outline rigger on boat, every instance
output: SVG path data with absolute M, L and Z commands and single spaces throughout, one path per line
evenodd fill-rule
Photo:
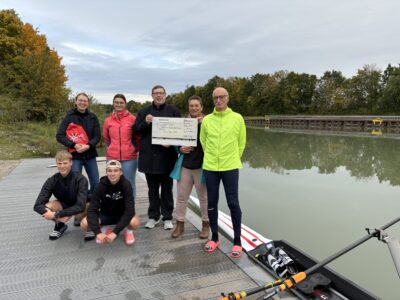
M 289 291 L 301 300 L 315 299 L 332 300 L 349 299 L 376 300 L 381 298 L 374 295 L 350 280 L 330 269 L 326 265 L 336 259 L 374 237 L 388 245 L 395 266 L 400 278 L 400 242 L 396 239 L 387 235 L 384 230 L 400 221 L 399 217 L 377 229 L 367 229 L 367 234 L 363 237 L 325 259 L 319 262 L 305 253 L 284 240 L 278 241 L 272 241 L 260 235 L 245 225 L 242 225 L 242 235 L 243 247 L 249 257 L 278 280 L 266 283 L 262 286 L 238 292 L 233 292 L 226 294 L 222 292 L 219 300 L 233 300 L 244 299 L 251 295 L 257 294 L 262 291 L 266 292 L 265 296 L 259 299 L 270 299 L 275 295 L 285 291 Z M 219 211 L 219 225 L 221 230 L 225 232 L 228 236 L 232 236 L 232 225 L 229 216 Z M 191 200 L 196 204 L 195 197 Z
M 303 278 L 304 271 L 318 263 L 317 261 L 309 256 L 286 241 L 273 241 L 257 247 L 257 248 L 248 252 L 248 256 L 262 267 L 273 276 L 279 279 L 279 285 L 283 283 L 287 280 L 291 285 L 292 277 L 302 279 L 298 282 L 293 282 L 293 286 L 287 287 L 296 296 L 300 299 L 330 299 L 334 300 L 345 299 L 368 299 L 372 300 L 378 298 L 344 277 L 328 268 L 321 268 L 317 271 Z

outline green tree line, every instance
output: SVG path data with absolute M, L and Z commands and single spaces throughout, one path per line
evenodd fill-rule
M 317 75 L 284 71 L 278 71 L 272 74 L 256 74 L 250 77 L 231 77 L 226 79 L 216 76 L 212 78 L 203 86 L 189 86 L 182 92 L 174 94 L 169 97 L 169 102 L 175 105 L 182 111 L 187 111 L 187 100 L 191 95 L 196 94 L 202 97 L 206 114 L 213 110 L 212 92 L 215 87 L 222 86 L 226 88 L 230 95 L 230 107 L 246 116 L 290 114 L 318 114 L 323 115 L 328 114 L 332 115 L 339 114 L 400 114 L 400 65 L 396 67 L 389 64 L 383 72 L 374 66 L 366 65 L 351 78 L 347 78 L 339 71 L 326 71 L 320 79 Z

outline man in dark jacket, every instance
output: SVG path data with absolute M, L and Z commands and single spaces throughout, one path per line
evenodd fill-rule
M 172 220 L 173 206 L 174 208 L 172 191 L 173 181 L 169 176 L 174 166 L 177 156 L 174 148 L 167 145 L 152 145 L 152 127 L 153 117 L 181 117 L 180 112 L 174 107 L 165 103 L 166 99 L 166 92 L 163 86 L 157 85 L 152 88 L 152 95 L 153 101 L 151 105 L 139 111 L 137 117 L 134 129 L 136 133 L 140 133 L 142 137 L 140 150 L 138 167 L 139 171 L 145 173 L 148 189 L 149 202 L 148 217 L 149 219 L 145 226 L 150 229 L 159 223 L 161 215 L 163 216 L 164 225 L 164 229 L 168 230 L 173 228 Z M 159 190 L 161 185 L 161 197 Z
M 56 155 L 56 163 L 59 172 L 50 177 L 44 184 L 34 205 L 34 210 L 40 214 L 44 218 L 55 222 L 54 230 L 50 233 L 49 238 L 51 240 L 55 240 L 61 237 L 68 227 L 66 224 L 71 217 L 75 215 L 78 220 L 82 219 L 84 215 L 84 211 L 86 203 L 88 187 L 87 179 L 79 173 L 71 171 L 72 165 L 72 158 L 71 154 L 64 150 L 58 152 Z M 56 200 L 50 201 L 49 200 L 52 194 L 56 197 Z
M 140 224 L 139 216 L 135 215 L 135 203 L 133 198 L 132 187 L 130 183 L 122 174 L 120 161 L 114 160 L 109 160 L 106 165 L 106 172 L 107 176 L 102 177 L 99 184 L 96 187 L 88 209 L 87 217 L 81 221 L 81 228 L 86 232 L 90 229 L 95 233 L 97 244 L 111 243 L 115 240 L 118 234 L 126 227 L 124 232 L 125 244 L 132 245 L 135 241 L 133 230 L 138 228 Z M 113 229 L 105 225 L 116 225 Z

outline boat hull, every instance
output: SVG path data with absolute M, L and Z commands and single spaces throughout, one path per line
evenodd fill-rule
M 274 241 L 263 236 L 242 223 L 241 230 L 241 237 L 242 247 L 250 258 L 266 271 L 276 278 L 279 278 L 273 270 L 261 262 L 256 256 L 258 254 L 264 254 L 266 250 L 264 245 L 273 241 L 276 247 L 282 247 L 287 254 L 293 259 L 298 267 L 299 271 L 303 271 L 317 264 L 318 261 L 284 240 Z M 345 299 L 376 300 L 380 298 L 372 294 L 348 279 L 332 270 L 327 267 L 319 268 L 317 272 L 330 279 L 331 283 L 329 289 L 320 290 L 309 296 L 302 293 L 295 289 L 290 290 L 294 295 L 300 299 L 321 299 L 328 300 Z M 233 241 L 234 233 L 231 218 L 223 212 L 218 211 L 218 225 L 220 230 L 229 238 Z M 191 201 L 195 206 L 199 207 L 199 200 L 191 195 Z
M 347 299 L 374 300 L 381 299 L 367 291 L 355 283 L 327 267 L 322 267 L 315 272 L 321 274 L 331 280 L 330 287 L 326 289 L 316 289 L 315 294 L 307 295 L 294 288 L 291 292 L 301 299 L 327 299 L 325 300 Z M 293 260 L 299 271 L 304 271 L 317 264 L 318 261 L 284 240 L 277 241 L 273 241 L 274 245 L 283 249 Z M 279 278 L 273 270 L 259 259 L 260 255 L 264 255 L 267 251 L 263 245 L 261 245 L 254 249 L 247 252 L 248 256 L 255 262 L 276 278 Z

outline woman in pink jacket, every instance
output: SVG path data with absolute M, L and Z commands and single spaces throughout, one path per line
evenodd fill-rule
M 136 189 L 135 180 L 137 168 L 138 145 L 140 141 L 139 137 L 133 134 L 133 129 L 136 119 L 126 108 L 126 97 L 122 94 L 116 94 L 113 99 L 114 112 L 106 119 L 103 128 L 103 136 L 106 146 L 106 152 L 107 160 L 120 160 L 124 177 L 131 183 L 133 192 L 134 200 L 136 197 Z

